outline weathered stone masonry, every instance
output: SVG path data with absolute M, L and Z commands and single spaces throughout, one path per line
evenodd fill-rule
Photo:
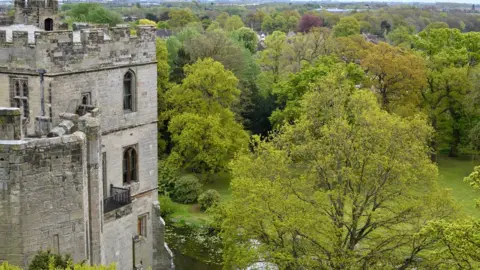
M 74 31 L 57 31 L 58 22 L 55 14 L 57 2 L 53 0 L 41 3 L 30 0 L 29 8 L 20 0 L 16 0 L 16 23 L 23 19 L 39 28 L 34 32 L 0 30 L 0 108 L 0 149 L 0 259 L 26 266 L 37 250 L 48 248 L 71 254 L 76 261 L 85 260 L 95 264 L 117 263 L 117 268 L 123 270 L 152 266 L 152 269 L 170 269 L 172 256 L 163 240 L 164 224 L 160 217 L 157 190 L 157 125 L 155 29 L 146 25 L 137 29 L 137 36 L 131 36 L 128 27 L 121 26 L 109 29 L 104 27 Z M 53 31 L 43 31 L 46 17 L 54 19 Z

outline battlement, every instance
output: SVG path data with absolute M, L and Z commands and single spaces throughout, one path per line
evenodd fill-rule
M 34 32 L 34 40 L 28 38 L 32 34 L 27 31 L 12 31 L 11 36 L 7 36 L 7 30 L 0 30 L 0 48 L 10 47 L 11 45 L 31 47 L 40 44 L 63 44 L 67 43 L 76 44 L 74 43 L 91 45 L 117 42 L 144 41 L 150 42 L 155 40 L 155 30 L 153 26 L 136 26 L 137 35 L 133 37 L 130 33 L 130 28 L 124 25 L 110 28 L 103 27 L 82 29 L 78 31 L 38 31 Z
M 57 10 L 58 6 L 58 1 L 54 0 L 14 0 L 14 4 L 16 8 L 29 9 L 43 8 L 48 9 L 52 9 Z
M 155 61 L 155 28 L 151 26 L 139 26 L 136 30 L 137 36 L 131 36 L 129 26 L 119 26 L 110 28 L 90 28 L 77 31 L 37 31 L 33 32 L 0 30 L 0 55 L 10 55 L 5 57 L 7 69 L 35 69 L 42 68 L 50 72 L 73 71 L 103 67 L 116 64 L 141 63 Z M 0 69 L 4 66 L 0 63 Z

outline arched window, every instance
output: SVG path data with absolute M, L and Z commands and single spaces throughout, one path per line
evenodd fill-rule
M 123 158 L 123 183 L 125 184 L 129 184 L 134 181 L 138 181 L 137 166 L 137 152 L 135 148 L 136 147 L 128 147 L 124 149 Z
M 47 18 L 46 20 L 45 18 L 44 25 L 45 31 L 53 31 L 53 19 L 49 18 Z
M 124 76 L 123 80 L 124 98 L 124 104 L 123 106 L 125 111 L 134 111 L 135 109 L 134 105 L 135 91 L 135 76 L 133 72 L 132 71 L 128 71 Z

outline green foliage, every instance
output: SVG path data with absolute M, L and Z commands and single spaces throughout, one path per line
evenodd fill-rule
M 448 195 L 437 187 L 437 168 L 429 159 L 427 141 L 433 133 L 421 116 L 407 119 L 388 113 L 381 109 L 374 95 L 368 90 L 350 90 L 343 85 L 334 83 L 320 91 L 309 91 L 302 100 L 302 115 L 295 125 L 285 126 L 279 134 L 270 138 L 268 142 L 257 139 L 252 142 L 253 153 L 239 154 L 232 164 L 232 199 L 223 207 L 222 237 L 225 246 L 224 253 L 227 268 L 231 266 L 242 268 L 260 260 L 275 263 L 281 269 L 365 269 L 379 267 L 383 269 L 417 267 L 418 257 L 427 256 L 431 246 L 427 242 L 415 241 L 414 236 L 428 220 L 452 216 L 455 212 Z M 257 241 L 252 249 L 252 239 Z
M 156 28 L 159 29 L 170 29 L 170 26 L 167 21 L 160 21 L 156 24 Z
M 147 25 L 156 26 L 157 24 L 157 23 L 151 20 L 145 19 L 140 19 L 138 22 L 139 25 Z
M 174 189 L 171 194 L 171 197 L 174 201 L 187 204 L 196 202 L 201 192 L 202 185 L 201 184 L 196 176 L 189 174 L 190 175 L 185 175 L 179 178 L 175 183 Z
M 174 10 L 170 10 L 168 16 L 169 16 L 168 25 L 173 28 L 179 28 L 183 27 L 192 22 L 197 21 L 197 17 L 194 15 L 190 9 L 172 9 Z
M 430 265 L 430 268 L 443 269 L 476 269 L 480 268 L 480 258 L 478 255 L 478 247 L 480 244 L 480 220 L 471 219 L 453 221 L 441 220 L 432 221 L 427 224 L 418 235 L 417 238 L 421 241 L 432 243 L 435 249 L 426 260 L 425 264 Z
M 473 171 L 469 176 L 464 179 L 465 182 L 469 183 L 472 187 L 474 189 L 478 191 L 480 190 L 480 166 L 476 166 Z M 477 207 L 479 207 L 480 205 L 480 200 L 477 200 Z
M 295 10 L 287 10 L 275 13 L 271 15 L 265 15 L 262 22 L 261 27 L 262 30 L 269 33 L 273 33 L 275 31 L 280 31 L 286 33 L 290 31 L 295 31 L 297 27 L 300 18 L 300 14 Z
M 200 195 L 198 198 L 198 202 L 202 210 L 206 210 L 216 205 L 220 202 L 220 195 L 217 191 L 213 189 L 209 189 L 201 194 Z
M 29 270 L 41 270 L 50 269 L 53 265 L 53 269 L 59 268 L 62 269 L 66 269 L 69 264 L 72 258 L 68 255 L 62 256 L 64 255 L 52 253 L 50 250 L 42 251 L 42 250 L 37 252 L 33 259 L 30 263 L 28 267 Z
M 164 121 L 164 113 L 167 109 L 167 105 L 165 99 L 165 93 L 168 87 L 169 83 L 169 76 L 168 53 L 167 46 L 165 41 L 157 37 L 156 42 L 156 47 L 157 69 L 157 96 L 158 124 L 158 151 L 159 155 L 165 152 L 167 146 L 166 133 L 166 127 Z
M 170 120 L 168 130 L 171 134 L 173 145 L 172 151 L 182 166 L 193 171 L 213 173 L 224 169 L 235 153 L 246 146 L 248 138 L 241 125 L 236 122 L 231 109 L 238 100 L 240 92 L 236 87 L 238 82 L 233 73 L 224 69 L 222 64 L 207 58 L 185 67 L 186 77 L 181 84 L 171 88 L 167 93 L 167 99 L 169 106 L 168 116 Z
M 360 34 L 360 25 L 358 21 L 355 17 L 344 17 L 340 19 L 340 20 L 333 28 L 333 32 L 335 37 L 346 37 L 354 35 Z
M 123 21 L 121 17 L 117 12 L 110 10 L 106 9 L 103 5 L 96 3 L 80 3 L 71 6 L 71 8 L 67 12 L 67 16 L 71 17 L 72 20 L 80 22 L 87 22 L 101 24 L 108 24 L 114 26 L 122 22 Z
M 7 261 L 3 261 L 1 265 L 0 263 L 0 270 L 21 270 L 21 268 L 13 265 L 8 264 L 8 262 Z
M 238 99 L 240 92 L 236 87 L 238 82 L 233 73 L 224 69 L 222 64 L 209 58 L 195 62 L 197 63 L 185 67 L 185 71 L 187 76 L 180 85 L 169 90 L 167 97 L 172 109 L 170 113 L 179 113 L 188 112 L 205 114 L 206 115 L 217 112 L 230 108 Z
M 169 196 L 172 192 L 175 186 L 175 182 L 179 179 L 178 166 L 175 159 L 174 155 L 171 155 L 170 157 L 164 160 L 158 160 L 158 185 L 159 191 L 158 189 L 159 194 Z
M 233 31 L 237 30 L 245 26 L 242 20 L 238 15 L 235 15 L 228 18 L 225 24 L 225 30 L 230 32 Z
M 242 45 L 252 53 L 252 54 L 256 52 L 258 42 L 258 38 L 256 33 L 250 28 L 244 27 L 242 27 L 232 33 L 232 37 L 236 40 L 242 43 Z
M 159 196 L 160 209 L 160 213 L 163 218 L 166 218 L 171 215 L 177 211 L 177 207 L 170 197 L 166 196 Z

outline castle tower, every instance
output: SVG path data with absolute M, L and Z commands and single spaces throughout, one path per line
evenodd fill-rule
M 15 18 L 14 23 L 17 24 L 34 25 L 44 30 L 49 31 L 55 30 L 57 24 L 58 26 L 58 19 L 56 14 L 58 9 L 58 0 L 14 0 L 15 14 Z

